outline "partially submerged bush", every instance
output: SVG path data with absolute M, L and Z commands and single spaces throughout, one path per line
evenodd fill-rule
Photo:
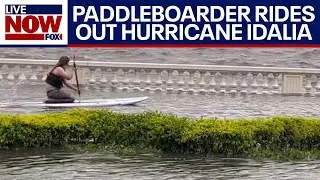
M 167 152 L 190 153 L 219 154 L 248 154 L 259 151 L 286 151 L 289 149 L 314 151 L 320 149 L 320 122 L 318 119 L 291 117 L 277 117 L 269 118 L 230 120 L 205 119 L 195 120 L 185 117 L 180 117 L 170 114 L 163 114 L 156 112 L 147 112 L 134 114 L 118 113 L 106 110 L 87 110 L 78 109 L 60 113 L 44 113 L 32 115 L 0 115 L 0 147 L 12 148 L 21 147 L 40 147 L 69 144 L 86 144 L 90 143 L 95 144 L 112 145 L 130 147 L 152 148 Z

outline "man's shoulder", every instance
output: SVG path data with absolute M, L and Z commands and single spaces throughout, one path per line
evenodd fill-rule
M 63 68 L 59 66 L 60 67 L 56 67 L 53 72 L 54 72 L 54 74 L 60 75 L 61 74 L 65 71 L 64 70 Z
M 61 67 L 59 66 L 55 68 L 55 71 L 64 72 L 64 69 Z

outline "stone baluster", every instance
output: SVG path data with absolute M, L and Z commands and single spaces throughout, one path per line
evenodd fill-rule
M 41 82 L 44 74 L 45 73 L 47 73 L 48 66 L 44 66 L 42 65 L 39 70 L 38 74 L 37 74 L 39 82 L 40 80 Z
M 36 67 L 37 66 L 31 66 L 32 69 L 32 73 L 30 79 L 32 81 L 37 81 L 38 79 L 37 74 L 38 76 L 39 69 L 41 69 L 41 67 L 40 66 Z
M 8 64 L 7 66 L 6 64 L 2 66 L 1 69 L 1 74 L 3 78 L 3 79 L 7 79 L 8 69 Z
M 224 88 L 221 88 L 220 83 L 221 85 L 222 79 L 222 74 L 220 72 L 216 72 L 215 77 L 215 81 L 217 84 L 215 90 L 216 88 L 216 93 L 219 94 L 221 89 L 222 89 Z
M 272 90 L 272 94 L 277 94 L 275 95 L 281 94 L 281 91 L 279 83 L 279 75 L 281 75 L 277 73 L 273 73 L 273 79 Z
M 211 72 L 210 75 L 210 79 L 211 79 L 208 86 L 210 94 L 216 94 L 217 85 L 215 77 L 216 77 L 216 72 Z
M 99 73 L 95 75 L 95 81 L 96 81 L 94 85 L 92 87 L 93 90 L 98 91 L 98 92 L 103 90 L 103 84 L 102 86 L 100 79 L 101 81 L 102 75 Z
M 4 79 L 2 74 L 4 73 L 4 65 L 1 65 L 0 70 L 0 80 L 3 80 Z
M 130 73 L 130 69 L 123 69 L 123 80 L 120 82 L 122 82 L 122 86 L 121 90 L 126 91 L 130 90 L 129 89 L 130 79 L 128 75 Z
M 139 91 L 137 92 L 141 91 L 140 84 L 141 80 L 140 79 L 140 70 L 138 69 L 134 69 L 134 74 L 135 76 L 133 81 L 132 84 L 133 87 L 131 89 L 134 91 Z
M 15 76 L 15 72 L 14 68 L 10 68 L 10 66 L 8 66 L 8 70 L 7 73 L 8 71 L 7 79 L 11 81 L 15 79 L 14 74 Z
M 161 74 L 159 77 L 158 72 L 158 70 L 157 69 L 153 69 L 152 71 L 151 78 L 152 83 L 150 84 L 152 85 L 151 92 L 154 93 L 159 91 L 159 86 L 161 86 Z
M 162 82 L 162 70 L 158 70 L 157 69 L 156 74 L 155 87 L 156 85 L 155 90 L 157 92 L 162 92 L 164 91 L 162 87 L 163 83 Z
M 146 78 L 144 82 L 145 88 L 144 87 L 145 91 L 150 92 L 152 92 L 152 86 L 151 88 L 152 84 L 151 76 L 152 72 L 152 69 L 147 69 L 145 70 L 146 74 Z
M 138 78 L 139 76 L 139 84 L 136 85 L 138 85 L 141 92 L 144 92 L 145 90 L 146 85 L 145 87 L 146 74 L 145 69 L 140 69 L 140 71 L 136 73 L 140 74 L 139 75 Z
M 129 87 L 131 92 L 140 91 L 140 77 L 138 71 L 137 73 L 138 69 L 132 68 L 131 71 L 130 75 L 131 79 L 129 82 Z
M 269 88 L 269 76 L 268 75 L 270 74 L 266 73 L 262 73 L 262 75 L 263 83 L 261 84 L 262 88 L 262 94 L 269 94 L 270 93 Z
M 101 69 L 101 77 L 99 81 L 100 82 L 101 90 L 107 92 L 108 90 L 108 82 L 107 75 L 108 69 Z
M 317 74 L 313 74 L 312 77 L 312 85 L 311 83 L 312 87 L 312 96 L 316 96 L 317 90 L 316 88 L 318 80 Z
M 181 93 L 186 91 L 186 89 L 184 89 L 185 84 L 184 77 L 184 71 L 182 70 L 183 71 L 178 71 L 179 77 L 177 78 L 179 78 L 177 83 L 178 89 L 177 88 L 178 93 Z
M 102 68 L 98 67 L 100 68 L 96 68 L 94 71 L 94 75 L 95 83 L 94 88 L 96 91 L 100 91 L 101 89 L 101 80 L 103 71 Z
M 207 87 L 207 83 L 205 81 L 205 77 L 206 73 L 205 71 L 201 71 L 200 74 L 200 80 L 198 84 L 199 86 L 199 92 L 202 94 L 206 94 L 208 92 Z
M 255 94 L 261 95 L 263 90 L 263 85 L 264 81 L 263 83 L 263 77 L 262 73 L 257 73 L 256 77 L 257 87 L 257 93 Z
M 194 83 L 195 81 L 194 87 L 194 91 L 195 89 L 194 94 L 197 95 L 200 93 L 201 86 L 200 84 L 201 78 L 201 73 L 199 71 L 201 70 L 197 70 L 196 72 L 195 70 L 194 77 Z
M 232 95 L 236 95 L 238 91 L 237 77 L 237 73 L 235 72 L 233 73 L 228 73 L 230 74 L 231 82 L 229 88 L 230 86 L 230 94 Z
M 196 82 L 195 84 L 194 78 L 195 72 L 191 71 L 189 71 L 189 78 L 187 79 L 189 79 L 187 92 L 190 94 L 192 94 L 196 93 L 196 90 L 194 89 Z
M 111 82 L 111 86 L 112 90 L 116 90 L 118 87 L 119 82 L 118 77 L 118 69 L 113 69 L 112 67 L 112 74 L 113 74 Z
M 92 90 L 96 89 L 95 86 L 97 82 L 96 79 L 95 74 L 95 70 L 97 70 L 93 67 L 91 68 L 89 68 L 89 77 L 88 84 L 89 82 L 88 87 L 88 88 Z
M 305 89 L 305 96 L 311 96 L 312 89 L 311 80 L 311 75 L 307 75 L 305 76 L 306 78 L 306 83 L 304 87 Z
M 126 76 L 127 80 L 123 83 L 125 83 L 127 87 L 129 92 L 133 92 L 134 90 L 133 91 L 134 85 L 133 83 L 135 79 L 135 72 L 134 68 L 130 68 L 126 73 Z
M 166 71 L 168 72 L 168 79 L 166 83 L 167 85 L 166 91 L 169 93 L 172 93 L 174 90 L 174 86 L 173 88 L 174 83 L 172 77 L 173 79 L 172 75 L 173 71 L 171 70 Z
M 315 88 L 316 92 L 315 91 L 315 96 L 320 96 L 320 75 L 317 75 L 316 78 L 316 84 Z
M 240 94 L 243 95 L 247 95 L 248 93 L 248 86 L 249 88 L 248 83 L 248 74 L 241 73 L 240 76 Z
M 251 89 L 250 87 L 251 91 L 250 94 L 258 94 L 258 86 L 257 79 L 258 73 L 249 73 L 252 74 L 253 78 L 251 83 L 250 85 Z
M 31 67 L 29 66 L 28 65 L 23 68 L 22 69 L 22 65 L 21 64 L 20 69 L 19 75 L 18 79 L 23 81 L 26 80 L 27 80 L 26 73 L 28 69 L 28 67 Z
M 219 93 L 222 94 L 226 94 L 227 92 L 227 78 L 225 73 L 220 73 L 221 75 L 221 80 L 219 84 Z
M 118 82 L 117 89 L 115 90 L 119 91 L 123 91 L 125 89 L 124 85 L 125 87 L 125 69 L 121 68 L 120 68 L 115 72 L 117 72 Z
M 171 93 L 180 93 L 179 88 L 178 81 L 179 83 L 179 71 L 177 70 L 172 70 L 172 78 L 173 84 L 172 88 L 173 86 L 173 92 Z
M 42 78 L 41 79 L 44 83 L 45 79 L 46 81 L 47 75 L 49 72 L 51 68 L 47 67 L 43 70 L 42 74 Z

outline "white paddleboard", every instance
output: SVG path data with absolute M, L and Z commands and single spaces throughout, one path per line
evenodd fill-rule
M 76 100 L 72 103 L 54 103 L 34 102 L 25 102 L 5 103 L 0 103 L 0 107 L 4 108 L 17 107 L 100 107 L 107 106 L 126 105 L 132 105 L 137 103 L 143 101 L 147 100 L 150 97 L 135 97 L 133 98 L 124 98 L 104 99 L 92 99 L 80 100 Z

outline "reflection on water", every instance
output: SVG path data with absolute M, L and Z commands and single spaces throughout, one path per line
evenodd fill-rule
M 83 153 L 65 150 L 52 149 L 50 150 L 28 150 L 23 152 L 19 151 L 15 152 L 11 151 L 0 151 L 0 176 L 2 180 L 23 179 L 113 179 L 136 179 L 138 180 L 151 179 L 250 179 L 316 179 L 320 177 L 320 161 L 300 162 L 290 162 L 282 163 L 270 161 L 256 161 L 248 159 L 232 158 L 208 158 L 191 156 L 161 155 L 148 154 L 122 155 L 111 153 Z

